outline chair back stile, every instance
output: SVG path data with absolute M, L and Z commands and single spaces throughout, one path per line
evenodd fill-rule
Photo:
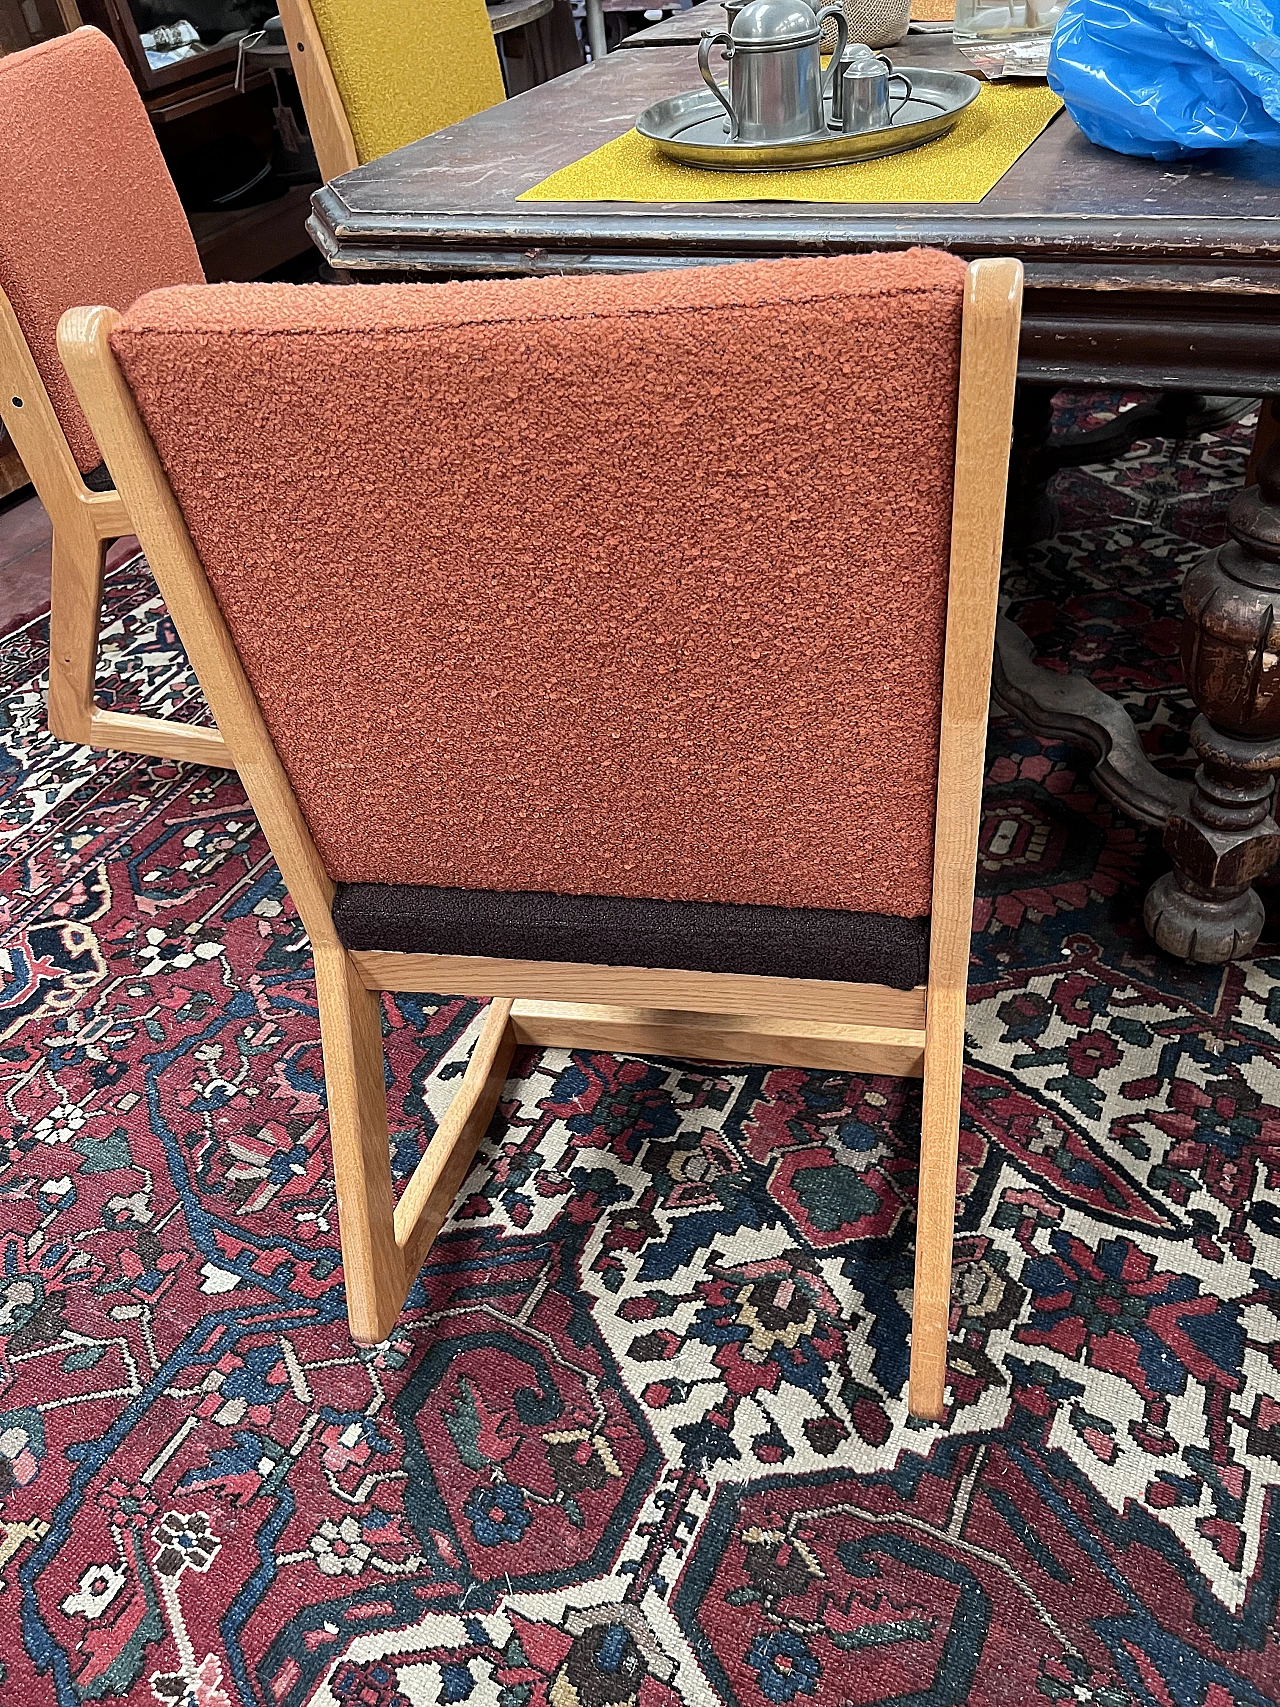
M 425 822 L 393 772 L 457 763 L 447 743 L 423 760 L 421 729 L 436 737 L 431 718 L 464 722 L 497 691 L 482 646 L 468 659 L 476 694 L 451 698 L 438 685 L 428 724 L 410 722 L 403 760 L 384 746 L 375 757 L 389 772 L 374 795 L 368 771 L 352 793 L 349 772 L 364 736 L 358 722 L 348 732 L 350 747 L 315 745 L 318 722 L 273 660 L 257 653 L 233 580 L 224 575 L 226 542 L 208 534 L 208 512 L 156 408 L 158 368 L 147 371 L 149 339 L 167 336 L 164 306 L 143 304 L 123 322 L 109 309 L 75 311 L 64 320 L 59 342 L 70 375 L 100 442 L 109 446 L 118 485 L 314 948 L 350 1319 L 353 1335 L 362 1342 L 384 1337 L 393 1323 L 491 1117 L 517 1043 L 566 1044 L 689 1055 L 704 1059 L 791 1061 L 849 1071 L 923 1072 L 925 1084 L 910 1408 L 921 1417 L 943 1415 L 966 971 L 969 954 L 981 770 L 1022 282 L 1017 262 L 984 261 L 951 276 L 962 288 L 946 321 L 948 288 L 940 284 L 943 318 L 922 337 L 925 356 L 903 344 L 907 413 L 921 409 L 920 388 L 942 375 L 942 394 L 934 397 L 936 430 L 943 435 L 945 481 L 935 479 L 935 457 L 918 460 L 929 504 L 897 513 L 913 543 L 902 562 L 920 564 L 910 650 L 933 658 L 912 681 L 918 694 L 936 670 L 936 693 L 930 706 L 896 705 L 867 657 L 867 690 L 879 709 L 859 728 L 864 747 L 877 738 L 875 717 L 887 718 L 888 748 L 927 748 L 925 819 L 918 815 L 919 776 L 906 763 L 908 781 L 896 792 L 893 770 L 871 752 L 867 772 L 887 801 L 881 832 L 901 881 L 897 896 L 875 849 L 856 834 L 856 802 L 839 793 L 838 767 L 856 750 L 830 752 L 821 706 L 833 695 L 839 719 L 855 713 L 848 691 L 849 654 L 839 652 L 847 614 L 838 603 L 858 596 L 858 577 L 846 575 L 834 594 L 802 559 L 818 550 L 804 520 L 821 493 L 824 462 L 857 483 L 860 453 L 875 478 L 900 455 L 886 439 L 880 464 L 865 431 L 843 438 L 848 406 L 814 419 L 813 488 L 787 503 L 784 454 L 734 527 L 762 526 L 771 547 L 748 562 L 745 577 L 728 546 L 709 577 L 703 556 L 720 548 L 714 533 L 691 541 L 678 570 L 659 569 L 652 588 L 628 578 L 627 541 L 622 535 L 637 494 L 626 489 L 612 523 L 614 534 L 594 543 L 588 526 L 581 550 L 614 551 L 629 598 L 640 610 L 665 597 L 679 610 L 688 589 L 719 585 L 743 613 L 743 632 L 718 628 L 711 597 L 702 599 L 708 656 L 739 683 L 753 678 L 751 625 L 770 600 L 792 612 L 787 632 L 804 648 L 830 648 L 829 680 L 820 661 L 802 682 L 779 653 L 775 673 L 813 728 L 777 721 L 781 699 L 735 701 L 731 690 L 715 714 L 726 720 L 760 718 L 751 739 L 737 746 L 730 730 L 705 776 L 686 749 L 664 784 L 677 791 L 684 779 L 683 811 L 705 810 L 715 798 L 719 817 L 706 827 L 748 851 L 735 863 L 713 857 L 700 865 L 693 838 L 675 849 L 667 863 L 639 860 L 640 873 L 629 892 L 626 857 L 641 845 L 650 799 L 617 847 L 601 850 L 599 892 L 727 897 L 743 914 L 768 912 L 771 905 L 846 907 L 860 886 L 879 903 L 932 911 L 927 997 L 874 982 L 756 977 L 644 967 L 536 964 L 533 960 L 355 951 L 335 926 L 334 893 L 371 875 L 354 867 L 338 818 L 359 822 L 359 846 L 372 851 L 374 885 L 445 877 L 435 850 L 420 873 L 396 867 L 419 830 L 400 840 L 387 828 L 399 811 L 413 827 Z M 572 321 L 585 304 L 582 287 L 600 312 L 615 307 L 617 281 L 578 281 L 578 292 L 510 297 L 511 286 L 485 286 L 480 295 L 438 295 L 465 287 L 427 287 L 433 294 L 424 334 L 423 302 L 407 303 L 406 286 L 325 294 L 351 300 L 330 306 L 294 299 L 300 317 L 285 351 L 283 338 L 231 385 L 252 418 L 256 385 L 296 373 L 306 326 L 317 314 L 347 316 L 345 361 L 365 335 L 373 366 L 363 371 L 376 417 L 405 386 L 404 348 L 425 337 L 426 367 L 412 368 L 430 406 L 445 412 L 434 430 L 442 441 L 477 424 L 465 411 L 449 415 L 460 381 L 447 353 L 449 325 L 463 342 L 504 309 L 522 347 L 533 348 L 541 334 L 538 315 Z M 438 976 L 448 966 L 450 993 L 491 992 L 494 997 L 463 1086 L 397 1206 L 391 1186 L 377 991 L 388 988 L 445 990 Z M 507 489 L 490 491 L 494 513 L 471 506 L 470 475 L 428 445 L 417 464 L 406 450 L 391 454 L 385 477 L 391 485 L 409 480 L 447 552 L 489 556 L 489 573 L 460 590 L 459 622 L 507 624 L 495 657 L 513 673 L 537 668 L 548 692 L 564 697 L 567 629 L 558 626 L 563 584 L 529 602 L 518 564 L 510 572 L 525 601 L 508 612 L 502 587 L 509 560 L 494 540 L 495 514 Z M 773 311 L 787 383 L 804 389 L 822 365 L 828 375 L 841 371 L 831 358 L 831 329 L 814 306 L 817 344 L 797 356 L 797 274 L 769 271 L 771 264 L 725 269 L 700 287 L 728 299 L 702 317 L 679 294 L 694 287 L 687 273 L 667 287 L 677 295 L 659 339 L 647 317 L 660 307 L 642 280 L 627 280 L 621 291 L 641 320 L 626 332 L 655 388 L 656 409 L 689 407 L 689 394 L 663 390 L 660 348 L 669 343 L 674 367 L 690 361 L 709 328 L 719 324 L 715 350 L 722 356 L 744 301 L 745 324 L 766 335 L 751 307 L 782 298 Z M 472 767 L 453 774 L 452 791 L 462 790 L 463 810 L 449 814 L 448 791 L 429 802 L 443 841 L 466 845 L 450 880 L 497 895 L 545 869 L 538 838 L 546 830 L 531 795 L 522 808 L 507 786 L 523 764 L 513 732 L 507 762 L 500 713 L 498 731 L 468 725 L 474 750 Z M 648 671 L 671 662 L 651 643 L 655 629 L 638 620 L 640 666 L 620 640 L 620 608 L 589 609 L 577 584 L 578 606 L 566 611 L 584 671 L 602 671 L 609 694 L 590 702 L 578 723 L 567 700 L 558 713 L 572 741 L 612 709 L 617 733 L 625 743 L 642 732 L 657 703 L 645 685 Z M 359 674 L 399 671 L 400 688 L 420 675 L 401 604 L 376 611 L 373 636 L 340 682 L 345 663 L 333 658 L 321 610 L 296 609 L 296 630 L 284 636 L 296 654 L 312 649 L 339 700 Z M 806 773 L 797 756 L 823 754 L 815 784 L 853 851 L 843 863 L 815 828 L 822 814 L 797 813 L 783 830 L 802 850 L 788 878 L 751 799 L 766 770 L 753 768 L 752 739 L 793 790 Z M 334 585 L 325 586 L 326 562 L 356 598 L 359 571 L 341 535 L 340 503 L 327 520 L 310 512 L 306 526 L 316 529 L 307 575 L 319 574 L 318 598 L 333 600 Z M 822 570 L 851 550 L 869 564 L 881 547 L 870 519 L 876 504 L 835 505 L 835 553 Z M 467 814 L 480 810 L 487 836 L 532 846 L 532 864 L 471 868 L 482 839 L 468 841 Z M 597 787 L 612 822 L 625 807 L 628 781 L 609 776 L 610 749 L 581 747 L 589 755 L 587 786 Z M 262 304 L 209 291 L 207 326 L 215 344 L 242 314 L 252 323 Z M 491 383 L 494 370 L 509 371 L 478 343 L 462 365 L 466 391 Z M 803 273 L 832 263 L 801 263 L 802 283 L 814 286 L 815 304 L 831 284 L 858 292 L 860 273 Z M 492 413 L 470 444 L 481 460 L 506 456 L 508 443 Z M 682 665 L 695 710 L 677 737 L 702 729 L 697 697 L 713 678 L 700 676 L 696 647 Z M 864 277 L 871 295 L 911 281 L 911 266 Z M 404 538 L 389 490 L 376 499 L 387 540 Z M 377 544 L 375 574 L 404 590 L 393 552 Z M 793 607 L 798 582 L 808 600 L 830 599 L 809 627 Z M 416 587 L 424 568 L 421 537 L 408 540 L 405 570 Z M 486 766 L 507 773 L 490 800 L 475 786 Z M 752 584 L 761 562 L 780 560 L 783 583 Z M 804 993 L 807 1017 L 785 1019 L 787 986 Z M 750 457 L 751 421 L 729 417 L 741 454 Z M 519 652 L 519 632 L 547 624 L 532 657 Z M 530 731 L 531 773 L 540 774 L 545 732 Z M 218 346 L 217 363 L 242 358 L 245 339 Z M 714 794 L 724 775 L 740 777 L 742 797 Z M 581 822 L 565 836 L 565 867 L 572 868 Z M 196 304 L 173 292 L 175 327 Z M 297 470 L 301 483 L 324 478 L 322 447 L 316 467 Z M 753 381 L 750 364 L 736 372 L 731 361 L 728 388 Z M 296 554 L 298 543 L 284 529 L 271 549 Z M 526 993 L 541 976 L 552 1000 L 532 1000 Z M 853 463 L 840 464 L 841 443 L 857 446 Z M 846 372 L 858 369 L 857 327 Z M 798 558 L 777 541 L 800 537 Z M 884 427 L 883 416 L 867 416 L 862 429 Z M 529 393 L 514 399 L 517 414 L 529 407 Z M 887 486 L 862 494 L 888 502 Z M 545 405 L 556 415 L 566 403 L 557 397 Z M 924 290 L 918 316 L 929 326 Z
M 126 511 L 114 492 L 93 493 L 87 488 L 20 322 L 8 295 L 0 288 L 0 383 L 5 399 L 0 411 L 28 474 L 51 515 L 63 514 L 66 526 L 74 529 L 82 518 L 78 514 L 80 506 L 111 506 L 122 533 L 130 530 Z
M 912 1409 L 935 1418 L 943 1413 L 963 1066 L 964 1028 L 993 653 L 1004 530 L 1009 440 L 1012 424 L 1023 289 L 1022 267 L 1014 261 L 992 260 L 970 265 L 966 289 L 957 408 L 955 477 L 939 755 L 917 1225 L 928 1234 L 917 1238 L 911 1362 Z
M 234 729 L 233 743 L 243 783 L 313 947 L 337 946 L 330 913 L 333 890 L 264 722 L 154 446 L 140 418 L 131 393 L 110 352 L 109 335 L 122 318 L 117 309 L 101 306 L 68 310 L 59 326 L 58 347 L 85 412 L 111 447 L 113 472 L 126 498 L 137 535 L 199 679 L 221 724 Z
M 380 996 L 366 988 L 334 930 L 330 909 L 334 890 L 293 792 L 150 437 L 110 349 L 110 333 L 122 316 L 110 307 L 68 310 L 59 328 L 58 348 L 87 416 L 111 453 L 113 471 L 127 501 L 141 545 L 236 763 L 241 780 L 311 943 L 316 977 L 350 1325 L 357 1342 L 376 1344 L 395 1322 L 385 1300 L 403 1296 L 412 1282 L 396 1240 L 382 1061 Z

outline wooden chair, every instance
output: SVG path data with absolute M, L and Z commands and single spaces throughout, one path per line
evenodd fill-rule
M 152 288 L 203 279 L 193 238 L 133 81 L 112 44 L 97 29 L 83 28 L 0 60 L 0 413 L 53 525 L 48 716 L 51 733 L 63 740 L 218 765 L 230 764 L 225 744 L 215 729 L 97 709 L 95 691 L 103 568 L 108 543 L 135 530 L 56 356 L 56 326 L 63 311 L 75 302 L 104 300 L 121 309 Z
M 76 309 L 63 320 L 59 344 L 313 946 L 351 1332 L 363 1343 L 388 1334 L 489 1123 L 517 1043 L 925 1077 L 910 1402 L 926 1418 L 943 1414 L 966 987 L 987 709 L 1021 300 L 1021 265 L 915 252 L 622 276 L 344 289 L 224 287 L 156 294 L 130 312 Z M 390 1174 L 379 991 L 437 991 L 493 998 L 461 1088 L 397 1203 Z
M 326 181 L 505 100 L 505 91 L 486 0 L 314 0 L 282 0 L 280 14 L 320 170 Z

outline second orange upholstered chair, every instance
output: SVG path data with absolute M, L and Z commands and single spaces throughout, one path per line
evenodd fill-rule
M 64 321 L 59 344 L 313 946 L 350 1327 L 366 1343 L 388 1334 L 493 1115 L 515 1045 L 525 1043 L 925 1077 L 910 1404 L 922 1416 L 943 1414 L 966 989 L 987 708 L 1021 299 L 1019 264 L 914 252 L 606 277 L 335 289 L 229 287 L 158 292 L 119 314 L 79 309 Z M 390 1170 L 379 991 L 416 990 L 492 997 L 461 1089 L 397 1202 Z
M 227 765 L 227 750 L 217 730 L 97 708 L 95 686 L 104 557 L 110 540 L 135 530 L 60 363 L 55 340 L 60 314 L 78 302 L 103 302 L 124 310 L 140 295 L 159 286 L 200 282 L 203 276 L 195 242 L 134 83 L 114 46 L 96 29 L 85 28 L 0 59 L 0 413 L 53 525 L 48 714 L 50 730 L 62 740 Z

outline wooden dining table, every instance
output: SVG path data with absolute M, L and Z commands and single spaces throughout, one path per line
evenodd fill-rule
M 1032 467 L 1047 435 L 1054 389 L 1111 387 L 1268 397 L 1280 391 L 1280 156 L 1258 146 L 1167 163 L 1121 156 L 1089 143 L 1065 112 L 1055 118 L 979 203 L 898 204 L 756 201 L 651 203 L 518 201 L 521 193 L 627 131 L 650 103 L 699 86 L 694 44 L 703 29 L 724 24 L 718 3 L 671 15 L 618 51 L 339 178 L 315 193 L 309 230 L 337 276 L 353 281 L 641 270 L 768 257 L 936 246 L 968 258 L 1015 254 L 1026 268 L 1015 462 Z M 1184 661 L 1199 716 L 1192 736 L 1202 764 L 1192 785 L 1154 769 L 1125 710 L 1082 678 L 1042 670 L 1018 629 L 1002 624 L 995 673 L 996 700 L 1041 735 L 1073 741 L 1094 754 L 1098 787 L 1138 820 L 1162 826 L 1173 867 L 1148 896 L 1147 925 L 1171 952 L 1212 963 L 1249 952 L 1261 929 L 1263 909 L 1251 884 L 1280 859 L 1280 832 L 1271 811 L 1280 751 L 1280 442 L 1259 465 L 1259 487 L 1234 503 L 1232 547 L 1219 554 L 1186 615 Z M 890 52 L 898 65 L 972 70 L 948 34 L 914 32 Z

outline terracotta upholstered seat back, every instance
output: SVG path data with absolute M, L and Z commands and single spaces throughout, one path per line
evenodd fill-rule
M 162 292 L 137 303 L 111 336 L 325 864 L 334 880 L 839 908 L 916 917 L 929 912 L 964 266 L 941 253 L 760 263 L 636 276 L 394 287 L 220 287 Z
M 310 0 L 311 8 L 362 164 L 503 101 L 505 93 L 494 37 L 484 0 Z
M 97 29 L 85 28 L 0 59 L 0 287 L 10 300 L 79 468 L 87 472 L 102 459 L 58 358 L 55 342 L 57 322 L 68 306 L 101 302 L 123 309 L 143 293 L 164 285 L 198 282 L 203 276 L 194 240 L 137 90 L 114 46 Z

